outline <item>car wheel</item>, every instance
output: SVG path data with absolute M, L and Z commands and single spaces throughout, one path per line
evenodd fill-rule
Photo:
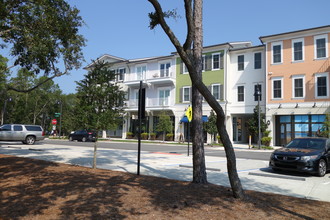
M 69 138 L 69 141 L 73 141 L 73 139 L 71 135 Z
M 33 136 L 27 136 L 25 140 L 25 143 L 29 145 L 33 145 L 35 142 L 35 137 Z
M 87 137 L 83 137 L 82 140 L 82 142 L 86 142 L 87 139 L 85 138 Z
M 326 163 L 324 159 L 320 159 L 318 166 L 318 170 L 317 170 L 318 172 L 317 173 L 319 177 L 323 177 L 326 173 L 327 169 Z

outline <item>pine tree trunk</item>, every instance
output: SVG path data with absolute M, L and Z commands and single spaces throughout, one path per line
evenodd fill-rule
M 207 178 L 205 162 L 204 143 L 203 124 L 202 117 L 203 113 L 202 106 L 202 96 L 198 90 L 194 85 L 194 82 L 192 82 L 192 100 L 193 118 L 192 122 L 193 154 L 193 183 L 207 183 Z M 203 37 L 202 20 L 197 18 L 202 18 L 202 8 L 194 7 L 194 15 L 196 16 L 193 24 L 195 33 L 193 37 L 193 59 L 194 57 L 195 70 L 200 81 L 202 81 L 202 59 Z

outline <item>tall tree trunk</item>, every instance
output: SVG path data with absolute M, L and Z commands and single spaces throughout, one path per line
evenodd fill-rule
M 192 103 L 193 115 L 192 126 L 193 148 L 193 183 L 207 183 L 207 178 L 205 162 L 204 144 L 203 125 L 202 117 L 203 113 L 202 106 L 202 96 L 192 81 Z M 202 82 L 202 47 L 203 42 L 202 35 L 203 37 L 202 20 L 202 12 L 201 8 L 195 7 L 195 3 L 193 8 L 195 18 L 193 23 L 194 27 L 195 34 L 193 36 L 193 57 L 195 65 L 195 69 L 198 77 Z M 202 0 L 198 0 L 198 1 L 202 2 Z

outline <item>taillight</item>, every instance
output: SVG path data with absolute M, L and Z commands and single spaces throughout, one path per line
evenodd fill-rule
M 93 133 L 91 132 L 87 133 L 90 135 Z
M 42 136 L 45 136 L 45 131 L 42 131 Z

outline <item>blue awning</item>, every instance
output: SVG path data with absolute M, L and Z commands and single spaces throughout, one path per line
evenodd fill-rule
M 185 116 L 179 121 L 181 122 L 188 123 L 188 119 L 187 116 Z M 204 115 L 202 117 L 203 122 L 208 122 L 208 116 Z

